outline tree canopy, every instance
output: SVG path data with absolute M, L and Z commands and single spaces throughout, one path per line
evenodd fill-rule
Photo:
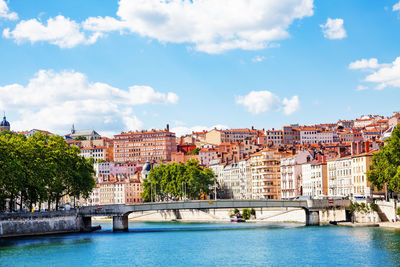
M 37 133 L 31 137 L 27 138 L 23 135 L 17 135 L 10 132 L 0 132 L 0 210 L 4 210 L 6 201 L 9 200 L 12 208 L 15 201 L 20 208 L 27 207 L 31 209 L 34 204 L 47 202 L 56 204 L 56 208 L 58 208 L 58 203 L 64 195 L 88 197 L 90 193 L 95 185 L 95 180 L 91 177 L 94 173 L 93 166 L 90 162 L 79 155 L 79 149 L 74 146 L 69 147 L 62 137 L 55 135 L 51 136 L 41 133 Z
M 390 191 L 394 192 L 398 192 L 400 188 L 400 125 L 398 125 L 393 131 L 390 138 L 386 142 L 384 146 L 372 157 L 372 163 L 370 169 L 367 173 L 368 180 L 376 187 L 380 190 L 386 185 Z
M 199 198 L 204 194 L 209 194 L 210 190 L 210 186 L 214 184 L 214 173 L 209 169 L 205 169 L 200 166 L 197 160 L 189 160 L 186 164 L 180 163 L 172 163 L 166 165 L 162 164 L 152 169 L 147 178 L 144 179 L 143 186 L 142 198 L 146 203 L 152 200 L 182 199 L 186 196 L 188 198 L 195 199 Z

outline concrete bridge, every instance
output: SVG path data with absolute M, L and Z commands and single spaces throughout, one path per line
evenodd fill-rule
M 147 203 L 131 205 L 125 205 L 121 204 L 117 205 L 87 206 L 79 209 L 78 214 L 82 216 L 83 222 L 86 228 L 91 228 L 91 216 L 113 216 L 113 231 L 123 231 L 128 230 L 128 215 L 133 212 L 164 210 L 179 210 L 202 209 L 207 209 L 262 208 L 302 208 L 306 214 L 306 226 L 319 225 L 319 211 L 327 209 L 338 208 L 344 209 L 350 205 L 350 200 L 327 200 L 322 200 L 218 200 L 214 201 L 210 200 L 194 201 L 166 202 Z

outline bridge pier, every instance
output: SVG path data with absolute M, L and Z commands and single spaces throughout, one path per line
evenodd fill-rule
M 89 216 L 79 216 L 78 218 L 79 226 L 79 230 L 82 232 L 90 232 L 92 229 L 92 218 Z
M 316 226 L 320 225 L 319 214 L 319 210 L 313 210 L 305 209 L 306 217 L 306 226 Z
M 128 215 L 123 215 L 121 216 L 113 216 L 113 231 L 128 231 Z

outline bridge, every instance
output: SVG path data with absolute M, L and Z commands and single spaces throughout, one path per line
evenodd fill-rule
M 214 200 L 189 201 L 167 202 L 160 202 L 144 203 L 132 205 L 117 204 L 113 205 L 91 206 L 81 207 L 77 213 L 82 217 L 85 228 L 91 228 L 91 216 L 113 216 L 113 231 L 124 231 L 128 230 L 128 215 L 133 212 L 153 211 L 162 210 L 180 210 L 203 209 L 207 209 L 262 208 L 302 208 L 306 214 L 306 226 L 319 225 L 319 211 L 334 208 L 344 209 L 350 205 L 350 200 L 330 200 L 325 199 L 321 200 Z

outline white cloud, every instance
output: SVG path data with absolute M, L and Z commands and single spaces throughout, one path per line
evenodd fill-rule
M 376 69 L 380 67 L 381 66 L 376 58 L 372 58 L 368 59 L 364 59 L 358 60 L 349 64 L 349 69 L 363 69 L 361 70 L 370 69 Z
M 266 112 L 272 110 L 278 111 L 282 109 L 286 115 L 290 115 L 298 110 L 300 106 L 299 100 L 297 96 L 294 96 L 290 99 L 284 98 L 283 101 L 276 95 L 269 91 L 251 91 L 250 93 L 244 96 L 238 96 L 236 99 L 236 103 L 245 106 L 250 113 L 254 114 L 258 114 Z
M 129 91 L 130 101 L 132 105 L 145 104 L 149 103 L 156 104 L 175 104 L 177 103 L 179 99 L 178 95 L 175 94 L 170 92 L 166 94 L 165 93 L 155 92 L 153 88 L 148 86 L 133 86 L 128 89 L 130 90 Z
M 298 96 L 294 96 L 290 99 L 284 98 L 282 104 L 283 102 L 283 110 L 286 115 L 290 115 L 296 112 L 300 109 L 300 104 Z
M 400 11 L 400 1 L 394 5 L 393 6 L 392 10 L 395 11 Z
M 126 129 L 134 131 L 134 130 L 138 130 L 142 128 L 144 125 L 142 121 L 140 121 L 138 117 L 134 116 L 129 116 L 131 117 L 123 117 L 123 121 L 126 127 Z
M 369 74 L 365 77 L 364 81 L 376 84 L 376 85 L 375 89 L 381 90 L 387 87 L 400 87 L 400 57 L 397 57 L 392 63 L 386 64 L 379 64 L 379 66 Z
M 369 88 L 366 86 L 362 85 L 358 85 L 357 87 L 357 91 L 367 90 Z
M 261 62 L 265 60 L 265 57 L 263 56 L 256 56 L 252 58 L 252 61 L 256 63 Z
M 21 43 L 25 41 L 29 41 L 33 43 L 44 41 L 63 48 L 71 48 L 83 43 L 87 45 L 95 43 L 102 34 L 97 32 L 86 38 L 84 31 L 83 33 L 79 24 L 72 20 L 61 15 L 59 15 L 54 18 L 49 18 L 47 21 L 47 25 L 36 19 L 24 20 L 20 21 L 16 26 L 14 30 L 10 30 L 9 28 L 4 29 L 3 34 L 4 37 L 14 39 L 17 43 Z
M 189 134 L 190 134 L 193 132 L 200 132 L 204 130 L 209 131 L 215 128 L 218 129 L 228 129 L 229 127 L 225 125 L 218 124 L 210 127 L 204 126 L 197 126 L 189 127 L 179 126 L 171 128 L 171 131 L 175 133 L 177 137 L 183 136 Z
M 118 19 L 110 17 L 91 17 L 82 23 L 83 27 L 87 30 L 98 32 L 120 31 L 136 33 L 142 36 L 156 39 L 161 42 L 184 43 L 193 44 L 196 50 L 211 53 L 218 53 L 233 49 L 255 50 L 267 47 L 271 42 L 284 39 L 289 36 L 288 29 L 295 19 L 300 19 L 313 15 L 313 0 L 227 0 L 204 0 L 200 1 L 178 0 L 120 0 L 117 13 Z
M 319 26 L 321 27 L 324 34 L 324 37 L 330 39 L 342 39 L 346 37 L 347 36 L 346 31 L 343 26 L 344 22 L 343 19 L 334 19 L 328 18 L 326 23 Z
M 6 2 L 4 1 L 6 0 L 0 0 L 0 18 L 4 18 L 10 20 L 17 20 L 18 18 L 18 14 L 14 12 L 10 12 Z
M 20 116 L 18 120 L 13 122 L 13 129 L 19 130 L 37 128 L 58 132 L 68 130 L 73 122 L 81 127 L 92 128 L 97 127 L 106 131 L 115 130 L 135 130 L 143 127 L 143 123 L 135 116 L 131 106 L 143 104 L 168 104 L 177 102 L 177 96 L 171 92 L 166 94 L 154 91 L 150 86 L 131 86 L 128 91 L 113 87 L 107 84 L 99 82 L 89 82 L 84 74 L 72 71 L 55 72 L 51 70 L 40 70 L 26 85 L 14 84 L 0 86 L 0 110 L 16 110 Z M 169 97 L 172 93 L 173 97 Z

